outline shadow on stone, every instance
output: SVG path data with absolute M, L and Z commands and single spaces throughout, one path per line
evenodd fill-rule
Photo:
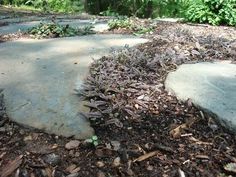
M 92 136 L 94 132 L 86 119 L 78 114 L 78 112 L 85 112 L 89 110 L 83 106 L 83 103 L 76 94 L 74 90 L 80 88 L 89 71 L 89 67 L 94 58 L 97 59 L 102 56 L 108 54 L 111 47 L 118 48 L 122 47 L 127 44 L 131 46 L 148 41 L 130 36 L 112 35 L 91 35 L 80 37 L 42 40 L 21 40 L 12 42 L 8 42 L 1 44 L 0 51 L 1 55 L 0 62 L 0 72 L 1 70 L 0 81 L 1 85 L 4 89 L 5 100 L 8 116 L 13 120 L 20 124 L 42 130 L 46 132 L 68 137 L 75 136 L 75 138 L 84 139 Z

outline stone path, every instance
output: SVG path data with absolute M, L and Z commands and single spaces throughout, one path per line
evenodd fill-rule
M 0 88 L 4 88 L 5 101 L 8 115 L 11 119 L 23 125 L 35 128 L 59 135 L 70 136 L 74 135 L 77 138 L 89 138 L 94 133 L 87 120 L 86 120 L 77 113 L 83 111 L 87 111 L 79 97 L 75 94 L 74 89 L 79 89 L 88 72 L 89 66 L 92 61 L 92 57 L 96 59 L 107 54 L 110 48 L 119 48 L 127 44 L 131 46 L 148 41 L 147 40 L 131 36 L 119 35 L 90 35 L 88 36 L 43 40 L 23 39 L 11 42 L 0 43 Z
M 185 64 L 181 66 L 174 72 L 169 74 L 165 83 L 166 89 L 171 92 L 175 94 L 180 99 L 185 101 L 190 98 L 194 104 L 202 108 L 209 113 L 214 114 L 222 125 L 235 132 L 236 132 L 236 65 L 225 61 L 226 62 L 209 63 Z
M 71 19 L 58 19 L 60 20 L 56 20 L 56 22 L 62 25 L 64 25 L 69 24 L 71 27 L 75 27 L 76 28 L 85 26 L 89 25 L 93 25 L 94 27 L 94 31 L 99 32 L 105 31 L 105 30 L 109 29 L 107 22 L 102 20 L 89 20 Z M 28 29 L 38 25 L 42 22 L 46 23 L 51 22 L 49 19 L 44 19 L 46 20 L 39 20 L 27 22 L 19 23 L 12 23 L 6 26 L 4 26 L 0 27 L 0 34 L 5 35 L 5 34 L 14 33 L 20 31 L 24 32 L 28 30 Z

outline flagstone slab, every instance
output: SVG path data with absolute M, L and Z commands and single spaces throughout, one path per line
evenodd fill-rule
M 231 64 L 228 60 L 223 62 L 209 63 L 208 62 L 193 64 L 184 64 L 179 67 L 176 71 L 169 74 L 165 82 L 165 86 L 167 90 L 174 94 L 181 100 L 185 101 L 189 99 L 196 105 L 208 112 L 208 113 L 213 114 L 222 125 L 232 131 L 236 132 L 236 64 Z
M 93 26 L 94 28 L 93 30 L 97 32 L 101 32 L 105 31 L 109 29 L 109 27 L 106 21 L 102 20 L 89 20 L 71 19 L 60 19 L 55 21 L 61 25 L 69 25 L 72 27 L 76 28 L 80 28 L 86 26 Z M 0 35 L 4 35 L 18 32 L 18 31 L 25 32 L 29 29 L 38 25 L 41 23 L 52 23 L 51 20 L 47 19 L 43 20 L 38 20 L 26 22 L 16 23 L 9 23 L 9 25 L 4 26 L 0 26 Z
M 76 94 L 75 89 L 80 89 L 89 71 L 89 67 L 93 60 L 108 54 L 111 48 L 117 49 L 127 45 L 133 46 L 137 44 L 146 42 L 146 39 L 125 35 L 90 35 L 88 36 L 54 39 L 45 39 L 41 40 L 27 39 L 23 39 L 10 42 L 0 43 L 0 88 L 4 88 L 5 103 L 8 116 L 14 121 L 22 125 L 38 129 L 50 133 L 67 137 L 74 136 L 79 139 L 84 139 L 92 136 L 94 132 L 89 123 L 84 117 L 77 113 L 89 111 L 83 105 L 83 103 Z

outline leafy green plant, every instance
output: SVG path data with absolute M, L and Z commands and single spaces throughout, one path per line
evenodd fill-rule
M 132 27 L 132 23 L 130 19 L 126 17 L 119 17 L 116 19 L 110 20 L 108 21 L 108 25 L 110 29 L 116 29 L 120 28 L 131 29 Z
M 147 27 L 141 27 L 137 29 L 138 30 L 133 33 L 135 35 L 140 35 L 144 34 L 151 33 L 153 32 L 153 28 L 151 27 L 145 28 Z
M 185 14 L 185 17 L 188 21 L 193 22 L 208 23 L 214 25 L 222 25 L 220 24 L 227 25 L 232 25 L 230 26 L 236 25 L 236 0 L 192 0 L 190 4 L 191 4 L 188 8 Z
M 98 137 L 95 135 L 90 138 L 85 140 L 86 143 L 90 143 L 94 145 L 95 147 L 98 146 L 99 142 L 98 144 Z
M 40 23 L 39 25 L 28 30 L 28 33 L 35 37 L 36 38 L 51 38 L 64 37 L 68 37 L 78 35 L 83 35 L 92 34 L 95 32 L 92 30 L 93 26 L 86 26 L 82 28 L 78 28 L 78 29 L 71 27 L 68 25 L 62 25 L 55 23 Z
M 119 17 L 116 19 L 110 20 L 108 23 L 109 29 L 111 30 L 123 28 L 121 29 L 127 29 L 131 31 L 135 35 L 140 35 L 150 33 L 153 31 L 153 27 L 152 26 L 148 27 L 144 27 L 147 25 L 140 23 L 139 24 L 139 19 L 130 18 L 124 17 Z
M 43 10 L 45 12 L 53 11 L 58 12 L 77 12 L 82 10 L 83 9 L 83 5 L 82 1 L 74 0 L 3 0 L 1 3 L 1 0 L 0 0 L 0 4 L 17 6 L 20 7 L 23 5 L 24 6 L 34 7 L 34 8 Z

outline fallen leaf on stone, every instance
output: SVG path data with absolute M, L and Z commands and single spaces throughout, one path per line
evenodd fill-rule
M 11 161 L 11 162 L 1 169 L 0 174 L 1 172 L 1 177 L 6 177 L 12 174 L 21 164 L 23 160 L 22 157 L 23 159 L 23 155 L 18 156 L 15 160 Z
M 236 163 L 229 163 L 225 165 L 224 168 L 225 170 L 231 172 L 236 173 Z
M 76 148 L 80 145 L 80 141 L 76 140 L 72 140 L 66 144 L 65 147 L 67 150 L 75 149 Z
M 132 161 L 134 162 L 138 161 L 139 162 L 143 161 L 152 157 L 156 155 L 158 155 L 158 151 L 154 151 L 149 153 L 148 153 L 141 156 L 134 160 Z

